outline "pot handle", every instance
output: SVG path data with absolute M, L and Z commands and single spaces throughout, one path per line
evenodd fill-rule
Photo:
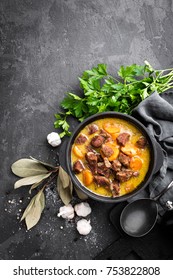
M 155 162 L 156 162 L 154 170 L 154 174 L 158 172 L 163 164 L 164 156 L 162 148 L 158 142 L 153 138 L 153 144 L 155 145 L 156 149 L 156 158 Z

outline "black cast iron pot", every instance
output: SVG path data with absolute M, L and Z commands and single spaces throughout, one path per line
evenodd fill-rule
M 65 146 L 66 152 L 65 161 L 66 169 L 72 180 L 75 186 L 79 189 L 89 197 L 96 200 L 104 202 L 116 203 L 128 200 L 130 198 L 138 193 L 142 190 L 148 185 L 152 178 L 155 173 L 159 170 L 163 163 L 163 153 L 161 147 L 149 133 L 145 126 L 140 122 L 133 117 L 125 114 L 114 112 L 105 112 L 103 113 L 96 114 L 86 119 L 81 123 L 79 124 L 69 140 L 66 147 Z M 151 158 L 150 162 L 149 169 L 142 183 L 132 192 L 122 196 L 118 197 L 108 197 L 102 196 L 92 192 L 88 188 L 81 184 L 73 171 L 72 167 L 71 156 L 71 149 L 75 139 L 82 129 L 89 124 L 99 119 L 104 119 L 106 118 L 117 118 L 125 120 L 132 124 L 134 126 L 138 128 L 147 139 L 150 149 L 150 158 Z

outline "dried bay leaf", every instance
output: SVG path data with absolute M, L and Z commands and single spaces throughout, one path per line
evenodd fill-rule
M 45 197 L 43 192 L 44 188 L 42 188 L 32 199 L 24 212 L 22 216 L 21 221 L 25 218 L 25 220 L 27 227 L 28 231 L 30 229 L 37 224 L 40 219 L 41 215 L 42 212 L 45 206 Z
M 35 197 L 33 197 L 25 210 L 20 220 L 21 222 L 24 218 L 25 220 L 25 218 L 31 209 L 35 201 Z
M 60 166 L 59 169 L 59 175 L 58 175 L 60 178 L 61 179 L 63 188 L 68 188 L 70 183 L 70 178 L 66 171 Z
M 58 174 L 57 181 L 57 190 L 59 195 L 61 199 L 65 205 L 68 205 L 72 199 L 73 185 L 71 180 L 69 177 L 69 183 L 68 187 L 64 188 L 63 181 L 62 181 L 60 176 Z
M 81 200 L 85 200 L 88 199 L 88 196 L 83 192 L 76 187 L 75 186 L 75 191 L 77 195 Z
M 43 178 L 43 180 L 37 183 L 34 183 L 31 187 L 29 191 L 30 195 L 31 193 L 31 191 L 39 186 L 44 180 Z
M 44 210 L 45 206 L 45 196 L 43 192 L 42 192 L 40 196 L 40 200 L 42 212 Z
M 12 164 L 11 168 L 13 173 L 18 176 L 21 177 L 27 177 L 42 174 L 47 173 L 48 171 L 42 164 L 31 159 L 23 158 L 24 159 L 20 159 Z
M 27 226 L 27 230 L 31 229 L 31 228 L 37 224 L 40 219 L 42 211 L 42 207 L 40 201 L 38 202 L 33 204 L 29 212 L 25 218 L 25 221 Z
M 70 189 L 68 188 L 64 189 L 60 187 L 58 191 L 60 197 L 62 201 L 65 205 L 68 205 L 72 199 L 72 194 Z
M 42 180 L 47 178 L 53 173 L 51 172 L 50 172 L 46 174 L 34 175 L 36 176 L 31 176 L 24 178 L 21 179 L 15 182 L 14 187 L 16 189 L 22 186 L 31 185 L 37 183 L 41 183 Z

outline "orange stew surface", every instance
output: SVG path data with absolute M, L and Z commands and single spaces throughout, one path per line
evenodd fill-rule
M 115 197 L 124 195 L 133 191 L 144 179 L 149 168 L 150 156 L 150 149 L 146 139 L 142 134 L 140 130 L 130 123 L 125 120 L 114 118 L 106 118 L 97 120 L 83 128 L 77 136 L 72 147 L 71 160 L 72 158 L 72 168 L 80 183 L 90 190 L 90 191 L 102 196 Z

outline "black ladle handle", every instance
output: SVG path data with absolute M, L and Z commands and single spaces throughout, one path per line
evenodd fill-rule
M 157 201 L 167 190 L 173 186 L 173 181 L 171 181 L 168 186 L 163 189 L 160 194 L 156 196 L 153 198 L 151 198 L 155 201 Z

